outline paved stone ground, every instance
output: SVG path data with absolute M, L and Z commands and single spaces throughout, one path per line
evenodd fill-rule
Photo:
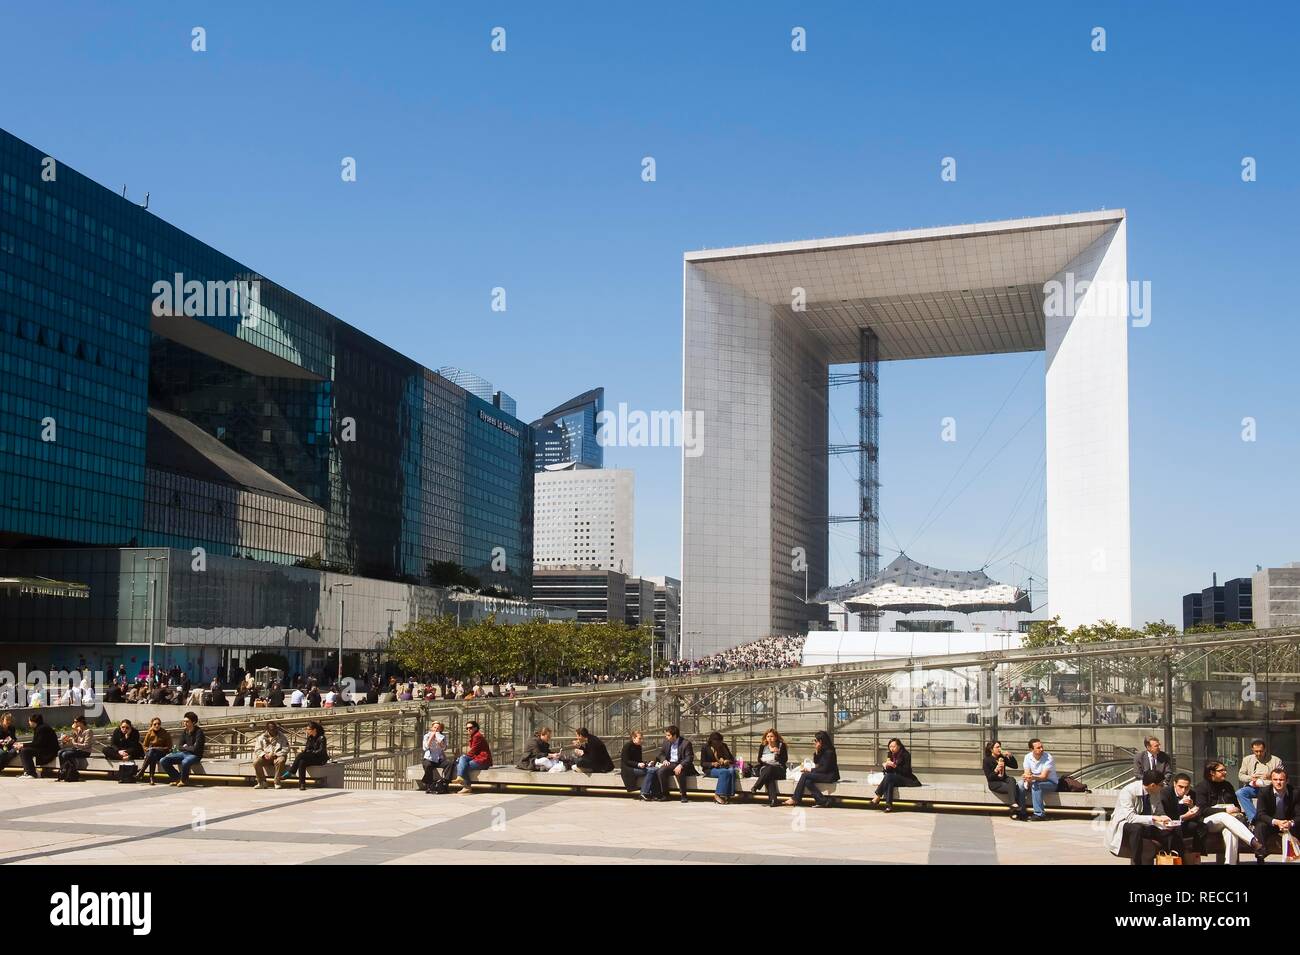
M 929 813 L 851 809 L 770 809 L 764 804 L 719 806 L 708 800 L 646 804 L 631 798 L 477 794 L 432 796 L 417 792 L 259 790 L 221 786 L 187 788 L 124 786 L 98 781 L 71 784 L 0 777 L 0 863 L 31 864 L 171 864 L 175 862 L 265 864 L 593 863 L 894 864 L 1124 864 L 1106 852 L 1103 832 L 1087 817 L 1064 817 L 1045 823 L 1019 823 L 1000 815 L 972 812 Z

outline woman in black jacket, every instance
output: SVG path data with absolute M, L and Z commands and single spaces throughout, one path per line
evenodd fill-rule
M 1011 797 L 1011 818 L 1016 819 L 1025 819 L 1027 815 L 1026 804 L 1026 791 L 1019 786 L 1015 778 L 1006 771 L 1019 768 L 1013 755 L 1003 752 L 999 741 L 995 740 L 985 744 L 982 768 L 990 791 L 997 794 Z
M 884 799 L 886 812 L 892 812 L 892 805 L 895 792 L 898 788 L 920 786 L 921 782 L 912 772 L 910 754 L 898 738 L 892 738 L 888 744 L 888 756 L 883 765 L 884 777 L 878 787 L 872 800 L 873 805 Z
M 788 760 L 787 746 L 774 726 L 765 733 L 755 761 L 755 781 L 752 792 L 756 796 L 760 789 L 766 789 L 769 807 L 776 807 L 779 803 L 778 781 L 786 779 Z
M 282 778 L 288 779 L 294 775 L 298 776 L 300 790 L 306 790 L 306 771 L 309 766 L 322 765 L 329 761 L 325 734 L 321 723 L 314 720 L 308 723 L 306 729 L 304 747 L 296 756 L 291 766 L 285 772 Z
M 587 773 L 599 773 L 612 772 L 614 767 L 605 743 L 585 727 L 580 727 L 576 732 L 574 754 L 577 758 L 573 769 Z
M 626 790 L 631 793 L 640 790 L 644 779 L 648 774 L 653 775 L 650 771 L 644 758 L 643 747 L 643 734 L 638 730 L 634 730 L 623 747 L 620 756 L 619 768 L 621 777 Z
M 819 791 L 817 783 L 833 783 L 839 780 L 837 756 L 829 732 L 822 730 L 814 734 L 814 768 L 801 772 L 796 783 L 793 797 L 785 800 L 784 806 L 800 806 L 805 789 L 809 791 L 817 807 L 826 807 L 830 805 L 830 799 Z
M 144 753 L 139 732 L 128 719 L 123 719 L 111 735 L 110 743 L 102 748 L 103 757 L 110 761 L 143 759 Z

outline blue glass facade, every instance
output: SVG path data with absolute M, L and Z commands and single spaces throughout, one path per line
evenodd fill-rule
M 535 447 L 534 467 L 540 471 L 551 465 L 576 463 L 595 468 L 603 468 L 603 448 L 597 440 L 598 417 L 604 409 L 604 388 L 596 388 L 573 398 L 532 423 Z
M 132 203 L 0 130 L 0 548 L 42 544 L 204 548 L 213 554 L 328 568 L 368 577 L 417 582 L 430 561 L 455 561 L 485 581 L 527 595 L 531 582 L 533 436 L 529 426 Z M 222 289 L 241 291 L 226 307 Z

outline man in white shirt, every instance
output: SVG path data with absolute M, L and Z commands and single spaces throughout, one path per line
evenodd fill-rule
M 1029 741 L 1031 749 L 1022 762 L 1022 775 L 1019 785 L 1032 800 L 1033 812 L 1029 821 L 1045 821 L 1044 794 L 1057 792 L 1059 776 L 1054 766 L 1053 757 L 1045 749 L 1041 740 L 1036 738 Z
M 295 687 L 291 696 L 290 707 L 302 707 L 304 702 L 305 695 L 301 687 Z
M 433 786 L 435 775 L 447 766 L 446 753 L 447 740 L 442 722 L 435 721 L 424 737 L 422 743 L 423 750 L 422 763 L 425 771 L 421 783 L 421 788 L 428 794 L 435 794 Z

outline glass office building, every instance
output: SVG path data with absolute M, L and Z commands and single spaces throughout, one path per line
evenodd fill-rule
M 595 468 L 603 468 L 603 448 L 597 440 L 598 417 L 604 409 L 604 391 L 603 386 L 576 396 L 532 423 L 535 445 L 535 467 L 539 472 L 552 465 L 575 463 Z
M 12 572 L 20 574 L 26 549 L 73 545 L 194 551 L 416 585 L 431 561 L 453 561 L 487 582 L 527 596 L 531 584 L 533 436 L 529 427 L 493 402 L 474 395 L 5 132 L 0 130 L 0 544 Z M 0 658 L 7 640 L 0 603 Z

